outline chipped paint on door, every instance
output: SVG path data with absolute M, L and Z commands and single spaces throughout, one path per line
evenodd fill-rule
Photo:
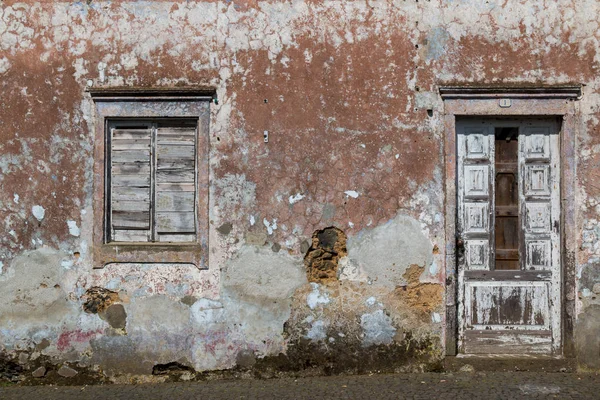
M 560 162 L 558 124 L 548 119 L 492 119 L 484 120 L 465 119 L 457 121 L 457 228 L 459 280 L 459 349 L 462 353 L 481 354 L 539 353 L 559 355 L 561 343 L 560 304 Z

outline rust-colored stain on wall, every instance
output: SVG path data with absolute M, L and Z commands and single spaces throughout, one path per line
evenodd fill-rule
M 307 367 L 292 360 L 295 353 L 308 363 L 341 363 L 330 371 L 359 371 L 356 360 L 369 358 L 368 368 L 436 368 L 444 352 L 447 248 L 446 213 L 444 130 L 448 122 L 438 88 L 445 85 L 521 87 L 584 84 L 583 96 L 576 102 L 577 148 L 567 161 L 577 170 L 577 253 L 569 256 L 578 272 L 576 312 L 586 314 L 584 336 L 594 325 L 590 320 L 600 286 L 600 204 L 597 198 L 599 54 L 597 20 L 600 4 L 584 0 L 559 5 L 524 0 L 512 2 L 372 1 L 148 1 L 91 1 L 86 2 L 4 1 L 0 7 L 0 201 L 0 343 L 5 352 L 0 361 L 13 362 L 23 353 L 49 370 L 68 359 L 80 377 L 121 382 L 177 369 L 179 374 L 233 369 L 242 364 L 267 374 L 276 369 Z M 210 87 L 210 121 L 205 140 L 207 183 L 203 189 L 206 240 L 201 247 L 207 266 L 202 270 L 182 258 L 161 262 L 157 244 L 123 247 L 121 262 L 94 264 L 94 255 L 103 244 L 92 232 L 107 223 L 102 212 L 104 179 L 99 173 L 107 160 L 95 153 L 106 135 L 89 89 L 168 89 Z M 180 107 L 176 101 L 163 109 Z

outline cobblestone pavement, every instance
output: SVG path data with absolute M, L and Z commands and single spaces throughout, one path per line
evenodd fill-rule
M 600 399 L 600 376 L 591 374 L 514 372 L 510 373 L 503 372 L 475 373 L 449 373 L 401 374 L 300 378 L 296 379 L 288 378 L 265 380 L 224 380 L 199 382 L 129 385 L 67 386 L 12 386 L 0 388 L 0 400 L 23 399 L 49 400 L 54 399 L 68 400 L 97 399 L 235 399 L 365 399 L 369 400 L 390 399 L 504 399 L 534 398 L 539 399 Z

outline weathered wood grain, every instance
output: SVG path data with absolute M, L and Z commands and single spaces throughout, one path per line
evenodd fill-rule
M 163 183 L 167 183 L 171 184 L 178 183 L 189 183 L 194 184 L 195 169 L 173 168 L 171 169 L 163 169 L 156 171 L 156 181 L 158 184 Z
M 156 197 L 156 210 L 160 212 L 161 211 L 193 211 L 195 203 L 195 192 L 170 192 L 158 191 Z
M 193 159 L 195 155 L 195 147 L 186 145 L 160 145 L 157 150 L 157 154 L 158 160 L 170 160 L 189 159 Z
M 113 150 L 111 156 L 112 162 L 117 163 L 133 163 L 137 162 L 142 163 L 150 163 L 150 150 L 132 149 L 134 150 Z
M 194 212 L 188 212 L 178 211 L 176 212 L 156 212 L 156 231 L 159 233 L 191 233 L 195 232 L 195 216 Z
M 150 229 L 150 211 L 139 211 L 135 212 L 129 211 L 112 211 L 112 225 L 114 229 Z
M 552 351 L 552 334 L 550 330 L 519 332 L 508 330 L 499 331 L 473 330 L 466 333 L 465 348 L 465 353 L 472 354 L 550 354 Z
M 124 187 L 113 187 L 112 192 L 112 201 L 138 201 L 149 202 L 150 196 L 150 191 L 149 187 L 131 187 L 128 186 Z

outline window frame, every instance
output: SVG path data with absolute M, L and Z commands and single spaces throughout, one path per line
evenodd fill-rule
M 102 268 L 111 263 L 143 263 L 192 264 L 201 269 L 208 269 L 208 216 L 209 193 L 208 182 L 210 102 L 214 99 L 214 89 L 206 88 L 145 90 L 117 89 L 88 89 L 95 106 L 93 202 L 93 268 Z M 114 121 L 126 121 L 179 120 L 193 121 L 196 125 L 196 177 L 195 206 L 196 240 L 192 242 L 118 242 L 110 241 L 107 213 L 109 209 L 107 192 L 110 188 L 108 168 L 110 161 L 107 151 L 110 152 L 109 124 Z

